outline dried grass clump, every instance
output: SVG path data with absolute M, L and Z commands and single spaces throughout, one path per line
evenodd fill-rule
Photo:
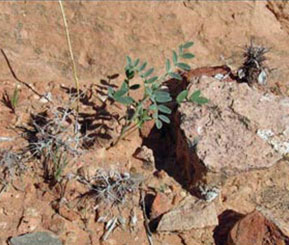
M 69 106 L 63 107 L 57 107 L 52 105 L 50 110 L 31 116 L 30 129 L 26 128 L 26 137 L 29 142 L 28 148 L 32 155 L 32 157 L 37 157 L 41 161 L 44 171 L 44 178 L 54 184 L 60 181 L 64 169 L 67 165 L 81 154 L 83 142 L 87 137 L 80 132 L 81 127 L 78 121 L 78 113 Z
M 30 147 L 32 154 L 38 157 L 43 156 L 50 158 L 54 157 L 53 156 L 55 151 L 62 150 L 72 155 L 76 155 L 80 154 L 80 147 L 82 138 L 83 138 L 79 131 L 80 126 L 79 125 L 72 110 L 68 109 L 60 108 L 54 108 L 51 112 L 47 112 L 40 113 L 35 116 L 32 116 L 31 124 L 33 127 L 33 137 L 31 138 Z

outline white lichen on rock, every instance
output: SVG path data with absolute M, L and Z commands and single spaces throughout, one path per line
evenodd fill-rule
M 273 147 L 275 151 L 283 155 L 287 155 L 289 152 L 289 141 L 283 141 L 281 140 L 281 136 L 288 136 L 288 127 L 279 137 L 273 133 L 271 129 L 262 129 L 264 130 L 259 129 L 257 132 L 257 135 L 264 140 Z

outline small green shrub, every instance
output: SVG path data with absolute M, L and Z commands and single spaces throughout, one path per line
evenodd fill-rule
M 183 79 L 181 75 L 173 70 L 177 68 L 186 71 L 190 71 L 190 66 L 181 60 L 184 60 L 194 58 L 194 55 L 186 50 L 192 46 L 194 42 L 188 42 L 178 47 L 178 52 L 172 50 L 172 60 L 167 59 L 165 63 L 165 73 L 160 76 L 153 75 L 154 71 L 154 68 L 147 68 L 147 62 L 141 62 L 140 59 L 132 60 L 128 55 L 126 58 L 126 62 L 125 73 L 126 77 L 118 90 L 115 90 L 109 86 L 108 91 L 108 96 L 115 101 L 124 105 L 127 107 L 127 111 L 124 124 L 121 131 L 120 137 L 115 144 L 128 133 L 137 128 L 141 128 L 146 121 L 154 120 L 155 124 L 158 129 L 162 129 L 163 123 L 170 123 L 170 120 L 168 116 L 173 111 L 165 104 L 170 103 L 180 103 L 186 100 L 200 104 L 205 104 L 209 100 L 201 96 L 201 92 L 199 90 L 195 92 L 188 98 L 188 90 L 182 91 L 177 97 L 176 102 L 173 102 L 170 93 L 162 86 L 164 81 L 168 80 L 169 78 L 173 78 L 179 80 Z M 141 88 L 141 84 L 131 82 L 136 78 L 142 80 L 142 86 L 144 86 L 142 97 L 137 100 L 131 96 L 131 91 Z

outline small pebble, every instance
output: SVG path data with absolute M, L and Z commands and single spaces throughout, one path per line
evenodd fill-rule
M 180 194 L 181 197 L 186 197 L 187 195 L 187 193 L 185 191 L 181 191 Z

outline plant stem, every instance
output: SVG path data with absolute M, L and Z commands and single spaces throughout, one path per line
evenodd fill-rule
M 133 125 L 127 129 L 124 133 L 122 138 L 123 138 L 129 135 L 135 131 L 137 129 L 138 125 L 136 124 Z
M 62 1 L 63 0 L 59 0 L 59 4 L 61 9 L 63 20 L 66 32 L 66 36 L 68 45 L 71 58 L 72 64 L 73 74 L 75 82 L 75 86 L 77 91 L 77 114 L 79 110 L 79 81 L 78 79 L 76 66 L 73 53 L 72 48 L 71 42 L 70 35 L 67 22 L 66 17 L 63 6 Z
M 122 131 L 120 135 L 117 139 L 115 143 L 111 146 L 116 146 L 119 142 L 120 141 L 124 138 L 132 133 L 137 129 L 138 125 L 136 124 L 133 125 L 129 127 L 128 125 L 122 129 Z

